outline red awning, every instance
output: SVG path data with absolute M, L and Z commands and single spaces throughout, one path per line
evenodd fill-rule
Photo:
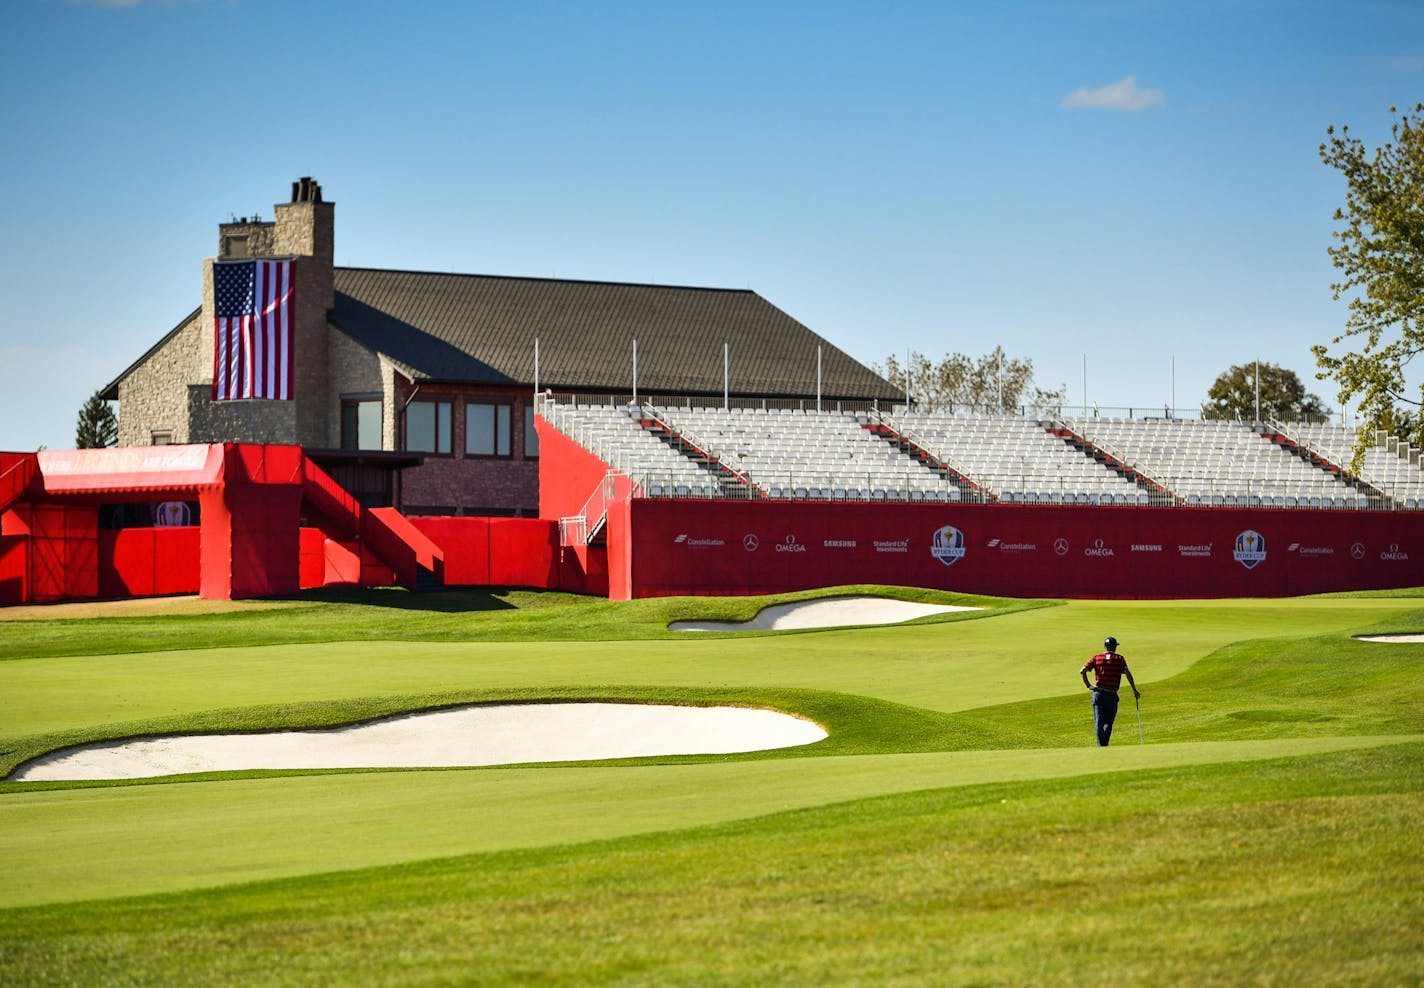
M 205 444 L 42 451 L 38 455 L 43 491 L 49 495 L 102 493 L 163 492 L 178 488 L 198 488 L 215 487 L 222 483 L 224 452 L 221 444 Z

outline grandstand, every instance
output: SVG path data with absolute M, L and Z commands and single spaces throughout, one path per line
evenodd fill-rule
M 1424 509 L 1424 471 L 1421 467 L 1420 451 L 1383 434 L 1375 436 L 1375 443 L 1367 448 L 1356 476 L 1377 491 L 1391 506 L 1407 510 Z M 1353 458 L 1357 432 L 1354 428 L 1334 423 L 1272 423 L 1284 440 L 1337 470 L 1349 465 Z
M 1355 432 L 1342 426 L 1278 423 L 1263 433 L 1243 422 L 1172 419 L 1039 419 L 1023 416 L 865 409 L 663 406 L 649 402 L 575 404 L 545 394 L 540 410 L 550 423 L 638 484 L 640 497 L 669 498 L 1008 503 L 1208 507 L 1267 507 L 1324 510 L 1417 510 L 1424 506 L 1424 473 L 1417 463 L 1379 446 L 1370 450 L 1359 477 L 1339 466 L 1349 460 Z
M 1181 503 L 1191 506 L 1259 506 L 1326 508 L 1371 508 L 1370 498 L 1336 472 L 1267 439 L 1246 422 L 1170 419 L 1090 419 L 1067 422 L 1068 427 L 1098 448 L 1113 451 L 1136 472 L 1175 494 Z
M 1093 455 L 1093 451 L 1069 444 L 1051 424 L 1019 416 L 905 412 L 885 419 L 885 424 L 906 439 L 946 460 L 954 462 L 964 474 L 998 501 L 1023 503 L 1148 504 L 1152 496 L 1131 477 Z

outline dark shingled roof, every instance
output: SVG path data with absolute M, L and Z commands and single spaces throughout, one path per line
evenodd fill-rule
M 534 340 L 539 338 L 539 386 L 559 390 L 627 392 L 632 385 L 632 345 L 637 340 L 638 388 L 646 393 L 719 395 L 723 389 L 723 343 L 730 345 L 731 392 L 743 395 L 812 396 L 816 393 L 817 347 L 821 347 L 823 397 L 893 400 L 898 392 L 886 381 L 752 291 L 347 268 L 336 268 L 333 324 L 355 340 L 397 362 L 414 381 L 530 385 L 534 384 Z

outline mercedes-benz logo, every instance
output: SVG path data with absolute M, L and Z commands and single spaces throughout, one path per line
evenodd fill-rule
M 749 533 L 744 536 L 742 543 L 745 550 L 749 552 L 757 551 L 759 545 L 759 539 L 757 535 L 753 533 Z
M 1360 542 L 1354 542 L 1350 549 L 1350 553 L 1353 558 L 1357 560 L 1363 559 L 1366 553 L 1366 547 Z
M 1053 548 L 1056 554 L 1062 556 L 1068 553 L 1070 546 L 1069 542 L 1064 538 L 1057 538 L 1053 544 Z

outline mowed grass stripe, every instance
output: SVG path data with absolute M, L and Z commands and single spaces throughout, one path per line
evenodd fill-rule
M 482 852 L 568 844 L 717 823 L 874 796 L 946 787 L 1249 761 L 1395 744 L 1409 739 L 1358 737 L 1063 749 L 955 752 L 667 765 L 359 773 L 8 793 L 0 801 L 0 829 L 5 835 L 7 862 L 0 907 L 165 892 Z
M 1289 601 L 1140 602 L 1074 602 L 969 620 L 840 631 L 713 638 L 685 635 L 649 641 L 526 642 L 328 641 L 306 645 L 256 645 L 0 662 L 0 693 L 20 698 L 0 724 L 0 740 L 244 706 L 285 705 L 465 689 L 600 687 L 609 684 L 673 687 L 777 687 L 831 690 L 945 712 L 1066 694 L 1078 689 L 1077 669 L 1107 633 L 1116 634 L 1143 685 L 1174 676 L 1217 649 L 1243 638 L 1305 638 L 1413 621 L 1424 627 L 1424 613 L 1412 601 L 1313 598 Z M 250 616 L 215 615 L 172 620 L 167 644 L 192 640 L 221 645 L 224 620 L 241 630 Z M 537 629 L 542 612 L 500 611 L 506 626 Z M 407 614 L 406 635 L 416 638 L 425 627 Z M 709 615 L 721 615 L 726 605 L 714 600 L 703 605 Z
M 1417 982 L 1424 923 L 1417 891 L 1424 876 L 1416 846 L 1424 747 L 1414 744 L 1272 761 L 942 789 L 845 803 L 718 826 L 575 846 L 481 855 L 178 895 L 0 912 L 0 959 L 8 978 L 19 984 L 273 985 L 506 984 L 741 985 L 1103 984 L 1106 964 L 1114 984 L 1407 984 Z

